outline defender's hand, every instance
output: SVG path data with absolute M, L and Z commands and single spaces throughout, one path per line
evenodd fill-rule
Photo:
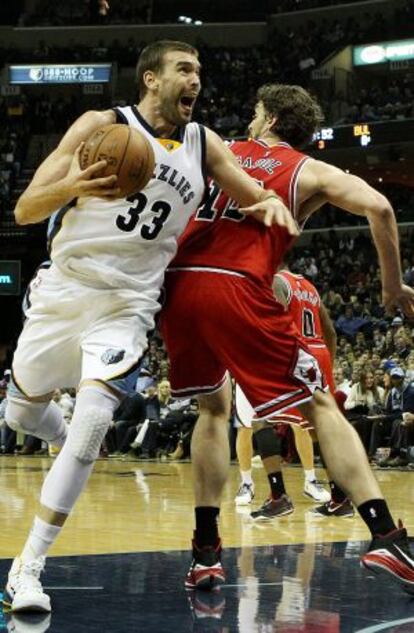
M 282 200 L 273 196 L 248 207 L 240 208 L 239 211 L 247 215 L 251 215 L 256 219 L 269 227 L 275 224 L 284 227 L 291 236 L 298 236 L 300 233 L 299 228 L 291 213 L 284 204 Z
M 414 319 L 414 289 L 406 285 L 402 284 L 395 289 L 389 290 L 384 288 L 382 294 L 382 301 L 386 311 L 388 314 L 392 314 L 396 307 L 400 309 L 408 319 Z

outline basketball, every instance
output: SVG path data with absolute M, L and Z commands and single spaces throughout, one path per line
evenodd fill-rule
M 120 198 L 127 197 L 143 189 L 152 177 L 155 163 L 154 153 L 150 143 L 142 133 L 128 125 L 120 124 L 113 124 L 101 127 L 92 134 L 86 142 L 81 151 L 80 158 L 80 165 L 83 170 L 101 160 L 107 160 L 107 165 L 101 176 L 118 175 L 117 185 L 121 190 Z

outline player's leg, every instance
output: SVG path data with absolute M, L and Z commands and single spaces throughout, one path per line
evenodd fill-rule
M 81 386 L 77 396 L 74 412 L 66 441 L 47 476 L 42 487 L 39 510 L 35 518 L 31 531 L 20 556 L 15 559 L 9 574 L 4 601 L 14 611 L 50 611 L 50 599 L 43 591 L 39 579 L 40 574 L 44 567 L 45 557 L 58 536 L 77 499 L 85 487 L 99 453 L 101 444 L 111 421 L 113 413 L 119 403 L 119 398 L 99 383 Z
M 402 584 L 404 588 L 412 593 L 414 592 L 414 559 L 410 551 L 407 533 L 400 523 L 396 526 L 376 480 L 370 468 L 366 454 L 358 435 L 339 410 L 333 397 L 328 393 L 316 391 L 311 401 L 300 406 L 302 412 L 314 425 L 327 466 L 332 477 L 348 494 L 371 533 L 372 541 L 368 552 L 361 559 L 363 565 L 374 572 L 384 572 Z
M 218 530 L 218 522 L 222 493 L 228 476 L 230 460 L 228 429 L 231 405 L 231 392 L 230 381 L 227 380 L 220 390 L 214 393 L 198 397 L 199 405 L 199 416 L 193 432 L 191 444 L 191 451 L 195 505 L 195 528 L 193 542 L 193 560 L 185 582 L 186 589 L 211 589 L 217 587 L 224 582 L 225 577 L 221 562 L 221 542 Z
M 325 463 L 322 455 L 321 454 L 322 463 L 329 478 L 330 498 L 327 502 L 313 508 L 309 511 L 312 516 L 320 518 L 328 517 L 351 518 L 355 516 L 354 508 L 350 500 L 344 491 L 331 477 Z
M 252 442 L 253 436 L 253 432 L 252 428 L 241 426 L 237 430 L 236 449 L 241 479 L 240 485 L 235 500 L 236 505 L 242 506 L 250 504 L 254 497 L 254 483 L 252 477 L 252 468 L 253 446 Z
M 220 562 L 221 546 L 217 524 L 223 487 L 228 475 L 230 456 L 228 432 L 231 404 L 231 391 L 225 363 L 215 352 L 218 327 L 230 328 L 229 316 L 216 309 L 223 305 L 223 300 L 228 294 L 227 275 L 216 275 L 208 272 L 200 274 L 189 271 L 180 273 L 172 272 L 166 277 L 166 298 L 160 320 L 160 326 L 171 364 L 170 376 L 172 395 L 176 397 L 199 396 L 199 416 L 192 435 L 191 450 L 195 504 L 195 530 L 193 542 L 193 559 L 185 583 L 187 589 L 201 588 L 213 589 L 223 583 L 225 576 Z
M 329 502 L 330 498 L 330 494 L 317 482 L 314 467 L 314 450 L 312 438 L 308 429 L 300 427 L 300 425 L 292 424 L 291 427 L 294 434 L 296 448 L 304 471 L 305 480 L 304 485 L 304 495 L 312 499 L 317 502 L 324 503 Z
M 59 447 L 63 445 L 68 430 L 61 410 L 52 399 L 54 389 L 59 386 L 77 384 L 77 378 L 72 384 L 72 374 L 68 367 L 75 365 L 79 355 L 75 341 L 77 323 L 73 322 L 68 329 L 68 314 L 73 307 L 69 299 L 73 298 L 63 285 L 56 280 L 53 270 L 40 269 L 35 277 L 26 296 L 27 311 L 25 324 L 19 338 L 13 361 L 12 378 L 8 387 L 7 397 L 6 422 L 11 429 L 35 436 Z M 64 318 L 60 319 L 60 313 Z
M 258 450 L 262 460 L 264 468 L 266 472 L 270 488 L 270 494 L 261 507 L 251 513 L 251 518 L 256 521 L 269 520 L 292 513 L 294 508 L 292 503 L 286 492 L 281 464 L 281 440 L 271 425 L 264 421 L 253 420 L 253 430 Z
M 32 435 L 58 447 L 62 447 L 66 439 L 68 427 L 64 420 L 61 408 L 51 399 L 53 394 L 51 393 L 31 399 L 20 390 L 12 379 L 8 386 L 7 401 L 5 416 L 6 423 L 12 430 L 22 432 L 28 435 Z
M 240 387 L 236 384 L 235 393 L 235 401 L 237 433 L 236 450 L 241 478 L 241 482 L 235 500 L 236 505 L 244 506 L 250 504 L 254 497 L 254 483 L 252 479 L 252 470 L 253 446 L 252 441 L 253 437 L 252 422 L 254 415 L 254 411 Z

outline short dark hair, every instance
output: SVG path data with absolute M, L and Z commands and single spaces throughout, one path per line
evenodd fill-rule
M 324 117 L 320 106 L 317 101 L 310 93 L 300 86 L 295 85 L 267 84 L 259 88 L 257 95 L 257 100 L 262 102 L 266 113 L 278 118 L 272 130 L 276 134 L 284 141 L 296 148 L 300 148 L 310 142 L 313 134 L 320 124 Z
M 159 40 L 148 45 L 141 51 L 136 68 L 136 78 L 138 83 L 139 97 L 143 98 L 147 92 L 147 88 L 144 82 L 144 73 L 149 70 L 156 72 L 160 72 L 163 66 L 165 54 L 170 51 L 182 51 L 198 57 L 198 52 L 196 48 L 186 42 L 171 40 Z

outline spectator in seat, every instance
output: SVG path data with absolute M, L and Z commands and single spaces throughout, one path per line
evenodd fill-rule
M 119 456 L 128 452 L 130 447 L 130 443 L 136 434 L 137 427 L 145 420 L 146 414 L 146 406 L 145 399 L 139 392 L 124 399 L 114 413 L 113 420 L 106 438 L 109 453 L 113 456 Z
M 197 416 L 190 415 L 189 411 L 191 404 L 191 400 L 177 400 L 171 397 L 170 383 L 166 379 L 159 382 L 157 395 L 147 400 L 146 416 L 149 420 L 149 424 L 144 438 L 141 445 L 141 451 L 140 458 L 143 459 L 154 457 L 162 451 L 166 454 L 176 449 L 183 425 L 187 426 L 190 421 L 194 426 Z
M 336 388 L 336 391 L 344 393 L 345 397 L 349 395 L 351 388 L 351 382 L 345 377 L 343 368 L 339 366 L 334 368 L 333 374 Z
M 409 357 L 412 348 L 410 341 L 403 329 L 399 330 L 394 336 L 394 353 L 398 356 L 401 361 L 403 361 Z
M 414 382 L 404 384 L 405 373 L 403 369 L 399 367 L 395 367 L 390 371 L 392 386 L 391 393 L 393 393 L 397 403 L 400 407 L 399 414 L 394 420 L 392 425 L 390 441 L 391 449 L 389 457 L 379 465 L 382 467 L 399 467 L 408 465 L 407 452 L 408 447 L 414 444 Z
M 365 326 L 371 322 L 368 318 L 354 315 L 353 307 L 350 305 L 345 306 L 345 313 L 338 318 L 335 324 L 336 328 L 340 334 L 343 334 L 349 338 L 353 340 L 357 332 Z
M 366 450 L 368 454 L 370 443 L 372 422 L 368 415 L 382 413 L 384 398 L 384 389 L 375 385 L 374 374 L 371 369 L 361 371 L 359 379 L 352 387 L 344 405 L 346 416 L 359 434 Z

